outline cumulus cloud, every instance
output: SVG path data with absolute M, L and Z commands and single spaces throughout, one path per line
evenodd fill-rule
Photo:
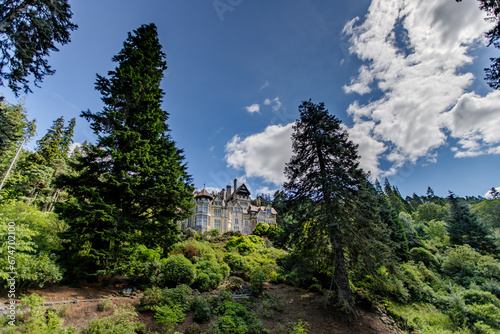
M 344 89 L 346 93 L 364 95 L 370 93 L 381 97 L 364 104 L 354 101 L 347 110 L 354 121 L 354 127 L 350 130 L 352 139 L 360 144 L 361 163 L 367 169 L 371 170 L 373 175 L 394 173 L 407 162 L 415 163 L 420 157 L 431 161 L 435 160 L 435 149 L 447 142 L 446 129 L 451 130 L 451 135 L 459 139 L 460 148 L 455 148 L 457 157 L 482 153 L 498 153 L 499 133 L 493 129 L 499 129 L 500 113 L 493 114 L 493 104 L 499 105 L 500 94 L 494 92 L 483 98 L 467 91 L 474 78 L 472 73 L 459 73 L 463 67 L 473 61 L 468 52 L 471 47 L 484 40 L 484 33 L 490 26 L 484 20 L 484 16 L 474 1 L 464 2 L 424 0 L 420 2 L 373 0 L 364 21 L 356 17 L 345 25 L 343 32 L 349 40 L 351 53 L 364 61 L 357 74 Z M 385 159 L 393 164 L 387 172 L 379 169 L 379 159 Z
M 251 106 L 247 106 L 245 107 L 246 111 L 250 113 L 251 114 L 256 113 L 260 113 L 260 105 L 258 104 L 252 104 Z
M 473 92 L 462 95 L 457 103 L 449 113 L 447 126 L 451 131 L 451 136 L 459 138 L 459 147 L 452 147 L 456 157 L 463 157 L 476 156 L 484 154 L 496 154 L 500 153 L 500 147 L 497 146 L 500 142 L 500 118 L 499 114 L 500 98 L 500 91 L 494 91 L 483 97 L 479 96 Z
M 235 135 L 226 145 L 226 154 L 225 158 L 229 166 L 239 170 L 243 170 L 246 177 L 258 177 L 262 178 L 267 182 L 279 185 L 286 180 L 283 174 L 285 163 L 289 161 L 292 155 L 291 136 L 293 131 L 292 127 L 293 123 L 285 125 L 272 125 L 267 127 L 263 132 L 251 135 L 245 138 Z

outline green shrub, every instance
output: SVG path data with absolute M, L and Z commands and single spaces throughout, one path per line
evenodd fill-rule
M 256 269 L 252 274 L 250 278 L 250 290 L 255 294 L 259 294 L 263 289 L 263 285 L 265 281 L 266 283 L 266 277 L 263 271 L 259 269 Z
M 191 239 L 189 240 L 175 244 L 171 249 L 170 255 L 182 254 L 192 262 L 196 263 L 201 260 L 221 261 L 222 257 L 221 255 L 219 259 L 219 255 L 210 244 Z
M 231 291 L 240 291 L 244 283 L 244 280 L 239 277 L 231 276 L 230 276 L 227 281 L 226 287 Z
M 292 334 L 303 334 L 308 333 L 308 329 L 309 325 L 307 321 L 303 321 L 302 319 L 299 319 L 292 329 Z
M 173 331 L 173 329 L 185 319 L 186 315 L 178 305 L 171 306 L 167 305 L 162 306 L 158 306 L 154 308 L 155 313 L 155 319 L 157 323 L 162 325 L 167 331 L 169 333 Z
M 164 276 L 163 271 L 164 267 L 164 263 L 161 262 L 156 260 L 146 262 L 143 274 L 144 276 L 144 280 L 148 283 L 153 286 L 159 287 L 163 287 L 164 285 Z
M 193 285 L 195 288 L 202 292 L 211 291 L 217 288 L 224 280 L 229 274 L 229 267 L 224 263 L 220 263 L 204 260 L 206 261 L 201 261 L 196 264 L 196 278 Z
M 263 327 L 261 322 L 259 321 L 254 312 L 247 310 L 243 305 L 229 301 L 224 301 L 217 309 L 216 311 L 219 316 L 216 321 L 212 322 L 211 327 L 207 332 L 210 333 L 243 333 L 241 334 L 250 333 L 261 333 Z
M 257 235 L 258 236 L 267 236 L 267 233 L 269 229 L 269 224 L 262 222 L 258 222 L 253 232 L 253 234 Z
M 224 260 L 229 266 L 231 271 L 231 275 L 240 277 L 247 281 L 250 277 L 250 273 L 254 270 L 254 268 L 257 264 L 257 263 L 248 258 L 236 253 L 229 252 L 224 256 Z
M 143 311 L 154 310 L 158 306 L 163 306 L 165 305 L 173 307 L 175 306 L 180 308 L 184 313 L 188 312 L 190 308 L 190 297 L 192 290 L 189 286 L 185 285 L 180 285 L 175 288 L 171 289 L 167 288 L 162 289 L 157 287 L 153 287 L 145 290 L 140 300 L 140 310 Z
M 25 310 L 28 312 L 20 316 L 18 315 L 15 326 L 6 325 L 4 329 L 6 333 L 16 333 L 20 332 L 25 333 L 52 334 L 69 334 L 76 333 L 76 329 L 72 327 L 62 329 L 63 320 L 59 316 L 55 310 L 46 310 L 42 305 L 44 302 L 44 298 L 33 292 L 29 297 L 26 296 L 21 299 L 22 304 L 20 308 Z M 6 330 L 9 328 L 15 329 L 11 331 Z M 9 321 L 12 320 L 8 318 L 5 320 Z
M 483 255 L 477 252 L 468 245 L 463 245 L 448 249 L 444 255 L 441 267 L 443 273 L 453 278 L 455 281 L 463 286 L 467 287 L 472 283 L 481 284 L 491 279 L 496 281 L 500 281 L 500 262 L 490 255 Z
M 165 261 L 163 269 L 164 281 L 166 286 L 170 287 L 174 287 L 180 284 L 185 284 L 190 285 L 193 281 L 195 277 L 195 268 L 193 264 L 182 254 L 181 254 L 171 256 Z
M 264 240 L 263 242 L 262 238 L 255 235 L 249 235 L 251 236 L 235 237 L 231 238 L 226 244 L 225 248 L 229 250 L 233 249 L 237 250 L 241 255 L 247 255 L 256 252 L 256 251 L 265 247 Z
M 190 238 L 194 238 L 197 232 L 193 229 L 192 228 L 188 228 L 184 230 L 183 231 L 184 235 L 189 239 Z
M 500 330 L 500 308 L 499 308 L 492 304 L 475 304 L 466 306 L 468 316 L 470 323 L 482 322 L 487 325 Z
M 222 234 L 220 229 L 210 229 L 212 230 L 208 230 L 203 233 L 202 238 L 205 240 L 211 240 L 211 239 L 219 237 Z
M 211 315 L 211 311 L 210 306 L 208 302 L 205 297 L 199 296 L 195 296 L 193 299 L 192 304 L 191 306 L 194 312 L 194 318 L 193 316 L 194 321 L 198 322 L 199 323 L 206 323 L 209 319 Z
M 200 327 L 197 323 L 194 323 L 187 327 L 183 333 L 184 334 L 200 334 L 202 333 Z
M 132 305 L 128 304 L 116 309 L 113 315 L 99 319 L 94 319 L 91 321 L 89 326 L 81 331 L 82 334 L 123 334 L 131 334 L 142 333 L 145 329 L 145 325 L 139 321 L 139 318 Z
M 104 299 L 106 300 L 103 300 L 99 303 L 97 308 L 99 312 L 102 312 L 110 309 L 114 307 L 114 305 L 112 301 L 108 299 Z
M 427 267 L 436 267 L 438 266 L 438 262 L 436 258 L 431 252 L 426 249 L 422 247 L 415 247 L 410 250 L 410 258 L 416 262 L 420 262 L 424 263 Z
M 465 290 L 463 293 L 463 297 L 465 304 L 469 305 L 476 304 L 492 304 L 500 308 L 500 299 L 499 299 L 494 295 L 487 291 L 483 291 L 478 289 L 472 289 L 470 290 Z

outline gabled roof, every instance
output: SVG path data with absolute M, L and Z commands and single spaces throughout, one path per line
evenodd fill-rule
M 235 191 L 235 193 L 245 193 L 249 195 L 250 195 L 250 193 L 248 189 L 244 183 L 240 185 Z
M 266 212 L 266 206 L 258 206 L 250 205 L 249 212 L 253 212 L 258 213 L 260 211 L 264 213 Z M 278 214 L 277 213 L 277 211 L 273 208 L 271 208 L 271 213 L 274 215 Z
M 202 190 L 195 195 L 195 198 L 202 197 L 206 197 L 212 200 L 213 198 L 204 187 Z

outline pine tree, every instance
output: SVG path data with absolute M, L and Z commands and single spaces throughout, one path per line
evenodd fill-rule
M 451 244 L 460 245 L 467 244 L 476 249 L 482 251 L 491 251 L 495 249 L 488 238 L 490 234 L 487 227 L 480 222 L 476 214 L 471 212 L 468 204 L 462 201 L 452 193 L 447 197 L 450 203 L 451 215 L 448 226 L 448 232 Z
M 338 301 L 350 312 L 355 313 L 353 296 L 350 289 L 345 256 L 346 246 L 342 236 L 351 219 L 356 197 L 361 184 L 366 177 L 358 165 L 357 146 L 348 140 L 348 133 L 341 128 L 341 123 L 336 117 L 329 114 L 323 103 L 315 104 L 310 101 L 305 101 L 299 106 L 300 120 L 295 123 L 292 137 L 293 155 L 290 162 L 286 164 L 285 173 L 288 180 L 283 186 L 289 197 L 290 202 L 295 204 L 295 209 L 303 224 L 314 221 L 320 231 L 326 234 L 331 245 Z
M 80 161 L 80 175 L 63 179 L 63 184 L 68 185 L 68 191 L 77 200 L 63 206 L 59 209 L 69 225 L 69 231 L 63 235 L 68 242 L 66 248 L 73 257 L 71 261 L 84 264 L 87 270 L 103 270 L 110 273 L 114 265 L 123 259 L 124 247 L 139 244 L 149 247 L 168 246 L 173 243 L 178 233 L 177 222 L 190 216 L 192 194 L 191 179 L 183 162 L 182 150 L 177 149 L 169 134 L 169 129 L 166 123 L 169 114 L 160 108 L 164 93 L 160 86 L 166 64 L 154 23 L 142 26 L 129 35 L 122 49 L 112 60 L 118 63 L 116 69 L 107 73 L 109 77 L 97 76 L 96 89 L 102 94 L 105 107 L 100 113 L 83 112 L 82 116 L 87 119 L 98 138 L 97 143 L 84 151 Z

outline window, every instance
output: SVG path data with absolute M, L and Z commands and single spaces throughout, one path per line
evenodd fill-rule
M 206 204 L 199 204 L 197 208 L 197 212 L 208 212 L 208 205 Z
M 245 235 L 251 234 L 249 232 L 249 229 L 247 228 L 245 228 L 243 234 L 244 232 L 244 236 Z
M 214 228 L 219 229 L 220 229 L 220 222 L 222 221 L 218 220 L 214 220 Z
M 249 226 L 249 221 L 247 220 L 244 221 L 244 226 L 247 227 Z
M 268 217 L 272 216 L 272 212 L 270 208 L 267 208 L 266 213 L 267 211 L 267 215 Z
M 235 219 L 235 224 L 239 224 L 239 220 L 237 219 Z
M 234 231 L 239 231 L 239 226 L 234 226 Z
M 200 225 L 203 226 L 207 226 L 208 224 L 208 216 L 202 215 L 201 215 L 197 217 L 197 225 L 200 226 Z
M 221 209 L 214 209 L 214 215 L 217 216 L 221 216 Z

